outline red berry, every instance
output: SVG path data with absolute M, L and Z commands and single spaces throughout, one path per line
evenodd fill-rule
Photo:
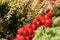
M 24 36 L 20 36 L 19 39 L 22 40 L 26 40 Z
M 30 34 L 33 34 L 33 30 L 30 28 L 26 28 L 26 29 L 30 36 Z
M 26 28 L 31 28 L 31 24 L 29 23 L 24 26 Z
M 20 37 L 20 34 L 17 34 L 16 37 Z
M 13 39 L 16 40 L 20 40 L 17 38 Z
M 30 40 L 30 37 L 28 36 L 26 36 L 26 40 Z
M 29 34 L 30 38 L 32 38 L 34 37 L 34 34 L 30 35 Z
M 33 30 L 34 28 L 34 31 L 37 27 L 36 24 L 32 24 L 31 26 Z
M 42 26 L 45 22 L 45 18 L 42 18 L 41 20 Z
M 22 32 L 23 35 L 28 35 L 28 33 L 26 29 L 25 28 Z
M 33 32 L 34 34 L 36 30 L 33 30 Z
M 44 16 L 41 14 L 40 13 L 37 17 L 37 18 L 40 22 L 42 18 L 43 19 Z
M 32 23 L 36 23 L 38 21 L 37 18 L 34 18 L 32 21 Z
M 25 37 L 20 35 L 20 36 L 15 38 L 14 40 L 26 40 Z
M 38 20 L 35 24 L 37 25 L 37 27 L 41 26 L 41 22 L 39 21 Z
M 52 20 L 47 18 L 46 20 L 45 18 L 45 22 L 44 25 L 47 26 L 47 27 L 52 25 Z
M 34 18 L 32 22 L 34 25 L 35 23 L 38 28 L 41 24 L 41 22 L 36 19 L 38 18 Z
M 19 28 L 17 31 L 18 34 L 22 34 L 23 30 L 23 28 Z
M 46 18 L 52 18 L 53 16 L 54 15 L 50 12 L 47 13 L 43 16 Z

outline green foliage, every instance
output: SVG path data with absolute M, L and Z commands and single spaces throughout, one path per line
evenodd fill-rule
M 36 33 L 39 33 L 35 35 L 35 37 L 32 40 L 60 40 L 60 33 L 59 33 L 60 32 L 60 26 L 59 27 L 57 26 L 56 27 L 52 27 L 52 28 L 47 28 L 45 30 L 41 30 L 41 28 L 40 29 L 39 28 L 37 29 L 38 31 L 36 31 Z M 41 31 L 41 32 L 38 32 L 38 31 Z M 38 34 L 41 34 L 41 35 L 38 35 Z M 38 30 L 39 29 L 39 30 Z M 37 36 L 36 36 L 37 35 Z
M 3 40 L 6 39 L 6 40 L 13 40 L 13 38 L 14 38 L 17 32 L 17 29 L 22 27 L 24 24 L 31 23 L 32 19 L 37 16 L 36 16 L 38 12 L 33 10 L 33 11 L 29 8 L 30 6 L 29 6 L 31 4 L 29 0 L 24 0 L 23 2 L 22 0 L 19 1 L 18 0 L 1 0 L 0 7 L 1 10 L 0 10 L 0 20 L 1 22 L 0 22 L 0 34 L 1 34 L 1 37 L 0 38 L 4 38 L 0 40 Z M 2 21 L 1 20 L 2 20 Z
M 42 27 L 43 26 L 39 27 L 36 31 L 35 36 L 32 40 L 37 40 L 42 36 L 44 31 Z
M 32 4 L 33 4 L 33 1 L 31 2 L 31 0 L 0 0 L 0 34 L 1 34 L 1 37 L 0 37 L 1 39 L 0 40 L 13 40 L 13 38 L 14 38 L 17 32 L 17 29 L 23 27 L 23 25 L 27 24 L 27 23 L 31 23 L 32 19 L 35 18 L 38 15 L 38 13 L 43 13 L 46 7 L 47 6 L 46 1 L 40 4 L 38 2 L 34 6 L 31 7 Z M 33 38 L 33 40 L 40 40 L 41 39 L 41 40 L 45 40 L 45 39 L 43 39 L 46 36 L 46 38 L 47 38 L 47 34 L 50 32 L 50 34 L 49 34 L 50 35 L 50 34 L 54 34 L 53 31 L 46 32 L 47 34 L 46 35 L 43 35 L 43 34 L 45 34 L 45 31 L 42 29 L 42 27 L 40 27 L 36 30 L 36 34 L 35 34 L 36 36 Z M 31 9 L 33 7 L 34 8 L 34 10 Z M 54 11 L 55 11 L 55 8 L 54 8 Z M 42 39 L 40 38 L 43 37 Z M 48 40 L 48 39 L 46 39 L 46 40 Z M 41 4 L 41 7 L 40 7 Z M 55 22 L 54 25 L 55 25 Z M 34 6 L 36 6 L 34 7 Z M 59 11 L 58 12 L 59 13 Z M 35 8 L 36 7 L 36 8 Z M 58 10 L 58 9 L 57 9 Z M 59 20 L 60 20 L 60 19 Z M 43 35 L 43 36 L 42 35 Z
M 60 17 L 56 17 L 53 21 L 53 25 L 56 26 L 60 26 Z
M 0 4 L 0 15 L 3 16 L 4 16 L 4 14 L 8 13 L 10 9 L 10 8 L 7 3 L 2 3 L 4 4 Z
M 53 24 L 51 25 L 54 25 L 50 28 L 46 28 L 44 31 L 41 27 L 42 27 L 44 26 L 39 27 L 36 31 L 35 37 L 31 40 L 60 40 L 60 17 L 55 17 L 53 20 Z
M 58 6 L 54 6 L 53 9 L 53 13 L 55 16 L 59 16 L 60 14 L 60 8 L 59 10 Z
M 10 8 L 6 2 L 5 3 L 1 3 L 0 6 L 0 32 L 6 33 L 6 32 L 8 28 L 9 27 L 6 26 L 8 26 L 8 23 L 6 21 L 5 23 L 4 16 L 9 12 Z M 7 28 L 4 28 L 6 27 L 7 27 Z

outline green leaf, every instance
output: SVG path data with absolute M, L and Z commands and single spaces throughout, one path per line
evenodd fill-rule
M 60 26 L 60 17 L 56 17 L 53 21 L 53 25 L 56 26 Z
M 53 9 L 53 14 L 56 16 L 60 15 L 60 9 L 56 6 L 54 6 Z
M 39 27 L 36 31 L 35 37 L 31 40 L 38 40 L 41 35 L 42 37 L 44 30 L 43 32 L 43 27 L 41 27 L 43 26 Z

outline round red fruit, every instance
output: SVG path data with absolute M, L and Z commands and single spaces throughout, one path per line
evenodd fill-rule
M 13 39 L 16 40 L 20 40 L 17 38 Z
M 23 28 L 19 28 L 17 31 L 18 34 L 22 34 L 23 30 Z
M 32 21 L 32 23 L 36 23 L 38 21 L 37 18 L 34 18 Z
M 34 34 L 30 35 L 29 34 L 30 38 L 32 38 L 34 37 Z
M 36 24 L 32 24 L 31 26 L 33 30 L 34 28 L 34 31 L 37 27 Z
M 40 13 L 37 17 L 37 18 L 40 22 L 42 18 L 43 19 L 44 16 L 41 14 Z
M 28 36 L 26 36 L 26 40 L 30 40 L 30 37 Z
M 46 20 L 45 18 L 45 22 L 44 25 L 48 27 L 52 25 L 52 20 L 47 18 Z
M 22 40 L 26 40 L 24 36 L 20 36 L 19 39 Z
M 20 34 L 17 34 L 16 37 L 20 37 Z
M 28 35 L 28 33 L 26 29 L 25 28 L 22 32 L 23 35 Z
M 24 26 L 26 28 L 31 28 L 31 24 L 29 23 Z
M 47 13 L 43 16 L 46 18 L 52 18 L 53 16 L 54 15 L 50 12 Z
M 15 38 L 14 40 L 26 40 L 25 37 L 20 35 L 20 36 Z
M 41 22 L 39 21 L 36 22 L 37 27 L 41 26 Z
M 36 30 L 33 30 L 33 34 L 34 34 Z
M 41 19 L 42 26 L 45 22 L 45 18 Z
M 28 28 L 26 29 L 30 36 L 31 33 L 32 34 L 33 34 L 33 30 L 30 28 Z

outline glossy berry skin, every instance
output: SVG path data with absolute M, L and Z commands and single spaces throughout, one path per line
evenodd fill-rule
M 14 40 L 19 40 L 19 38 L 15 38 Z
M 28 35 L 28 33 L 26 29 L 25 28 L 22 32 L 23 35 Z
M 33 30 L 30 28 L 26 28 L 27 31 L 29 35 L 32 34 L 33 34 Z
M 16 37 L 20 37 L 20 34 L 17 34 Z
M 33 35 L 35 32 L 35 30 L 33 30 Z
M 45 18 L 42 18 L 41 20 L 42 26 L 45 22 Z
M 31 26 L 34 31 L 37 27 L 36 24 L 32 24 Z
M 50 12 L 49 12 L 45 14 L 44 17 L 45 18 L 52 18 L 53 16 L 54 15 Z
M 23 34 L 22 31 L 23 33 L 23 28 L 19 28 L 17 31 L 18 34 Z
M 41 22 L 39 21 L 38 20 L 35 24 L 38 26 L 36 27 L 40 27 L 41 26 Z
M 32 21 L 32 23 L 36 23 L 38 21 L 37 18 L 34 18 Z
M 37 17 L 37 18 L 40 22 L 42 18 L 43 20 L 44 16 L 41 14 L 40 13 Z
M 30 37 L 28 36 L 24 37 L 27 39 L 25 40 L 30 40 Z
M 21 40 L 25 40 L 25 37 L 24 36 L 20 36 L 19 39 Z
M 24 26 L 26 28 L 31 28 L 31 24 L 29 23 Z
M 20 35 L 20 36 L 15 38 L 14 40 L 26 40 L 25 37 Z
M 44 24 L 47 28 L 48 27 L 52 25 L 52 20 L 48 18 L 46 20 L 45 18 L 45 22 Z
M 39 19 L 35 18 L 34 18 L 32 22 L 33 25 L 34 23 L 37 27 L 41 26 L 41 22 L 37 20 Z
M 34 34 L 30 35 L 29 34 L 30 38 L 32 38 L 34 37 Z

